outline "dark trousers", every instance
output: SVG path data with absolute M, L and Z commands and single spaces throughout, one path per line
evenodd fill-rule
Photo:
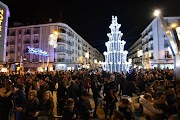
M 0 110 L 0 120 L 9 120 L 9 116 L 10 118 L 9 114 L 10 110 L 7 110 L 3 109 L 5 110 Z

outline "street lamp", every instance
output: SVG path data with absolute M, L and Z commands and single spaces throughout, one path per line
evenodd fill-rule
M 170 27 L 175 27 L 170 29 L 169 29 L 162 15 L 160 10 L 158 9 L 154 11 L 154 15 L 160 20 L 162 24 L 162 28 L 163 28 L 165 32 L 167 37 L 168 37 L 168 43 L 172 52 L 172 53 L 174 57 L 174 77 L 176 81 L 180 81 L 180 73 L 179 75 L 180 69 L 180 42 L 179 44 L 180 40 L 178 40 L 177 31 L 176 32 L 174 28 L 177 26 L 173 25 Z M 175 36 L 173 37 L 172 38 L 172 33 Z

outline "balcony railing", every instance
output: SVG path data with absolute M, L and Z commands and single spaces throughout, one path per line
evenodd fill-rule
M 70 59 L 58 58 L 60 59 L 55 59 L 55 63 L 56 62 L 69 63 L 71 63 L 73 61 Z
M 16 51 L 14 50 L 9 50 L 9 53 L 14 53 Z
M 25 33 L 24 31 L 24 35 L 30 35 L 32 33 L 30 31 L 26 31 Z
M 172 58 L 172 55 L 165 55 L 165 58 Z
M 11 45 L 15 45 L 15 41 L 9 41 L 8 44 Z
M 25 39 L 24 44 L 30 44 L 30 40 L 26 40 Z
M 15 32 L 11 32 L 10 34 L 9 32 L 9 36 L 15 36 Z
M 37 30 L 33 31 L 33 34 L 37 34 L 41 33 Z
M 39 62 L 39 60 L 37 59 L 33 59 L 32 62 Z
M 33 40 L 33 43 L 37 44 L 38 42 L 39 44 L 39 40 Z

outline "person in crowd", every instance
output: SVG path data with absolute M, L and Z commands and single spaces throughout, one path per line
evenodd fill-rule
M 24 107 L 25 111 L 24 109 L 25 115 L 25 119 L 28 120 L 36 120 L 36 118 L 34 116 L 38 109 L 39 105 L 39 99 L 37 97 L 37 91 L 35 90 L 30 90 L 28 94 L 27 101 L 25 103 L 25 109 Z
M 159 91 L 164 91 L 165 89 L 166 84 L 165 80 L 161 80 L 163 79 L 159 80 L 160 81 L 160 85 L 156 87 L 156 90 Z
M 118 101 L 117 98 L 117 90 L 115 89 L 111 89 L 110 92 L 110 96 L 109 97 L 105 97 L 105 109 L 104 107 L 105 118 L 107 118 L 108 109 L 109 111 L 110 109 L 110 116 L 109 114 L 110 119 L 111 119 L 114 109 L 116 109 L 116 102 Z
M 94 117 L 97 118 L 98 117 L 96 111 L 99 104 L 98 99 L 98 98 L 102 97 L 100 95 L 101 86 L 97 79 L 97 77 L 94 77 L 94 79 L 91 83 L 91 87 L 93 95 L 93 99 L 95 104 L 94 113 Z
M 153 87 L 154 91 L 158 91 L 158 87 L 160 86 L 160 81 L 159 80 L 155 80 L 153 84 Z
M 175 89 L 171 86 L 165 86 L 165 90 L 166 100 L 168 104 L 169 108 L 170 112 L 169 110 L 171 116 L 175 111 L 176 109 L 175 110 L 173 104 L 174 106 L 174 100 L 176 96 L 176 94 Z
M 89 96 L 90 96 L 88 92 L 89 91 L 83 90 L 82 95 L 77 101 L 77 103 L 75 105 L 75 113 L 77 114 L 77 118 L 81 120 L 89 120 L 90 116 L 91 113 L 92 115 L 92 108 L 89 100 Z
M 47 120 L 53 120 L 54 118 L 54 112 L 53 114 L 54 105 L 52 93 L 51 91 L 46 91 L 43 96 L 43 98 L 44 99 L 40 100 L 40 104 L 39 105 L 38 110 L 35 114 L 34 116 L 37 117 L 41 116 L 45 116 L 49 119 Z
M 114 116 L 113 120 L 124 120 L 124 118 L 123 114 L 119 111 L 115 110 L 114 112 Z
M 67 95 L 66 97 L 67 91 L 67 89 L 64 84 L 64 81 L 58 82 L 59 84 L 58 83 L 57 96 L 57 106 L 58 114 L 61 115 L 65 105 L 66 99 Z
M 24 109 L 26 98 L 25 90 L 24 89 L 24 85 L 20 83 L 17 83 L 14 87 L 13 95 L 13 99 L 15 112 L 15 120 L 24 120 Z
M 70 85 L 67 89 L 67 94 L 68 98 L 71 98 L 75 100 L 75 104 L 79 96 L 80 88 L 79 89 L 78 84 L 75 84 L 77 83 L 73 80 L 72 80 Z
M 120 103 L 118 109 L 123 115 L 123 117 L 127 120 L 135 120 L 135 116 L 131 110 L 129 106 L 130 106 L 130 102 L 129 99 L 131 98 L 126 97 L 122 97 L 120 101 Z
M 87 76 L 85 76 L 84 81 L 84 89 L 88 91 L 89 93 L 90 87 L 91 84 L 90 83 L 90 78 Z
M 49 89 L 52 93 L 53 94 L 54 89 L 55 91 L 55 84 L 51 81 L 49 77 L 47 77 L 46 76 L 45 81 L 48 85 L 49 87 Z
M 147 83 L 145 86 L 145 93 L 150 93 L 154 99 L 155 96 L 155 92 L 153 88 L 153 84 L 151 83 Z
M 149 93 L 145 93 L 145 94 L 140 96 L 139 101 L 141 105 L 142 103 L 143 109 L 143 113 L 148 116 L 149 116 L 151 120 L 157 120 L 157 115 L 162 115 L 163 111 L 159 109 L 157 109 L 153 106 L 152 101 L 153 99 L 151 94 Z
M 3 84 L 2 88 L 0 88 L 0 120 L 9 120 L 9 117 L 8 119 L 10 111 L 13 107 L 12 97 L 13 93 L 13 85 L 11 80 L 6 80 Z
M 176 97 L 175 90 L 172 86 L 165 86 L 165 89 L 166 99 L 168 103 L 168 105 L 172 105 L 174 101 L 173 102 L 175 95 Z
M 156 95 L 155 102 L 154 101 L 155 104 L 154 105 L 156 109 L 161 109 L 163 112 L 164 113 L 160 116 L 159 114 L 158 119 L 162 120 L 163 119 L 168 119 L 169 115 L 169 108 L 166 100 L 166 96 L 164 92 L 162 91 L 157 91 L 155 95 Z
M 34 89 L 34 87 L 33 80 L 31 78 L 27 78 L 27 80 L 25 84 L 25 89 L 26 97 L 28 97 L 28 94 L 30 90 Z
M 123 94 L 127 95 L 131 97 L 133 97 L 133 94 L 137 94 L 139 90 L 135 83 L 135 81 L 127 81 L 125 87 L 125 93 Z
M 119 77 L 120 86 L 119 95 L 123 95 L 124 94 L 126 81 L 125 77 L 121 72 L 119 75 L 120 79 Z
M 62 120 L 75 120 L 76 119 L 76 115 L 74 111 L 74 106 L 75 102 L 72 98 L 68 98 L 66 102 L 66 106 L 64 108 L 62 115 Z

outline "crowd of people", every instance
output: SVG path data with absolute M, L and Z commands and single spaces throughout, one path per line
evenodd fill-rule
M 118 72 L 111 73 L 104 71 L 82 69 L 73 71 L 61 71 L 39 72 L 19 74 L 9 73 L 0 73 L 0 120 L 9 120 L 10 114 L 13 110 L 15 114 L 15 120 L 37 120 L 41 117 L 45 117 L 49 120 L 54 120 L 54 107 L 56 106 L 58 116 L 62 116 L 61 120 L 89 120 L 91 117 L 100 119 L 96 109 L 100 108 L 104 110 L 104 120 L 134 120 L 138 117 L 142 116 L 150 120 L 167 120 L 180 119 L 179 112 L 180 86 L 179 81 L 174 80 L 172 69 L 166 69 L 162 70 L 155 68 L 153 69 L 133 69 L 129 72 L 125 73 L 116 73 Z M 139 104 L 138 109 L 133 110 L 131 106 L 133 96 L 138 96 L 138 102 Z M 57 102 L 55 106 L 53 94 L 57 94 Z M 91 97 L 95 103 L 93 108 L 90 102 Z

